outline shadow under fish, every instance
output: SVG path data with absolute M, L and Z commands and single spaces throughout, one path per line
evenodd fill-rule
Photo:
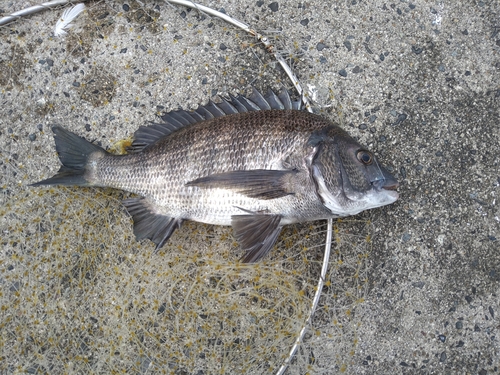
M 378 161 L 375 156 L 338 126 L 318 115 L 304 111 L 300 101 L 292 101 L 286 89 L 277 94 L 270 90 L 265 96 L 255 89 L 248 98 L 241 95 L 224 99 L 219 103 L 210 102 L 194 111 L 175 110 L 162 116 L 162 122 L 138 128 L 128 155 L 114 155 L 59 126 L 53 126 L 56 147 L 62 166 L 55 176 L 32 185 L 65 185 L 111 187 L 139 194 L 141 198 L 125 199 L 123 203 L 134 220 L 134 233 L 138 240 L 148 238 L 160 248 L 185 219 L 216 225 L 232 225 L 236 239 L 245 252 L 241 262 L 257 262 L 272 249 L 283 225 L 353 215 L 365 210 L 393 203 L 398 199 L 397 181 Z

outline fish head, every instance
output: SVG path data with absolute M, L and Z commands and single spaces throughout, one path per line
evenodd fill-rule
M 314 150 L 314 155 L 311 161 L 311 173 L 316 185 L 317 192 L 324 205 L 336 216 L 345 216 L 354 215 L 365 210 L 390 204 L 396 201 L 400 195 L 395 191 L 398 186 L 398 182 L 378 160 L 375 155 L 360 144 L 339 127 L 331 126 L 318 134 L 314 134 L 309 141 Z

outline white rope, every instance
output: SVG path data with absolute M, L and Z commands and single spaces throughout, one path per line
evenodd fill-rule
M 36 13 L 58 6 L 73 3 L 71 2 L 75 2 L 71 0 L 54 0 L 37 5 L 29 7 L 0 18 L 0 26 L 7 24 L 20 18 L 26 16 Z M 84 2 L 88 0 L 81 0 L 78 2 Z
M 277 375 L 281 375 L 285 372 L 287 368 L 294 356 L 300 344 L 303 340 L 304 336 L 318 305 L 322 290 L 325 280 L 327 271 L 331 248 L 332 236 L 332 219 L 327 219 L 327 226 L 326 241 L 325 248 L 321 273 L 308 317 L 295 342 L 293 346 L 290 351 L 289 356 L 282 365 L 276 374 Z

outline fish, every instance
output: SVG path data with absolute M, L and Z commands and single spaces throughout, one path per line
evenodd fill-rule
M 245 253 L 239 260 L 244 263 L 257 262 L 266 256 L 273 247 L 283 226 L 290 224 L 355 215 L 362 211 L 391 204 L 398 199 L 398 182 L 370 151 L 360 144 L 338 125 L 318 115 L 305 111 L 300 101 L 292 100 L 287 90 L 283 89 L 277 93 L 271 90 L 264 95 L 254 88 L 250 96 L 230 96 L 217 103 L 211 101 L 191 112 L 180 109 L 163 114 L 160 122 L 139 127 L 126 155 L 115 155 L 58 125 L 53 127 L 56 150 L 62 166 L 53 177 L 31 184 L 35 186 L 53 185 L 109 187 L 135 193 L 138 197 L 124 199 L 123 204 L 133 219 L 133 230 L 137 240 L 150 239 L 158 249 L 164 245 L 175 230 L 188 220 L 217 225 L 232 225 L 234 236 Z

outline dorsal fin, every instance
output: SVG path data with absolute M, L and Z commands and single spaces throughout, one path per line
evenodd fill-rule
M 131 153 L 136 153 L 141 151 L 148 146 L 153 144 L 162 138 L 186 126 L 199 122 L 218 117 L 251 111 L 278 109 L 291 109 L 300 110 L 304 108 L 300 100 L 292 101 L 288 92 L 285 88 L 281 89 L 278 96 L 270 89 L 264 97 L 257 89 L 253 88 L 251 94 L 248 98 L 242 95 L 235 97 L 230 95 L 229 99 L 221 98 L 221 103 L 215 103 L 211 100 L 204 106 L 200 106 L 194 111 L 178 110 L 169 112 L 161 116 L 162 123 L 153 123 L 149 126 L 142 126 L 134 133 L 134 140 L 128 151 Z

